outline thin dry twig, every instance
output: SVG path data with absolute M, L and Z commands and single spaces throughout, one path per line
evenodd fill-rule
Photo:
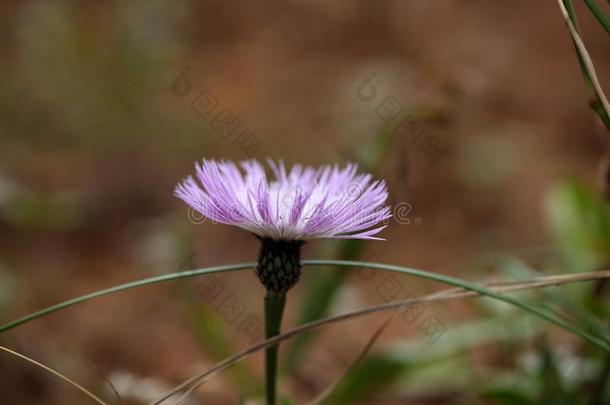
M 398 313 L 394 313 L 383 322 L 371 337 L 359 354 L 343 372 L 326 388 L 315 398 L 311 401 L 310 401 L 308 405 L 319 405 L 332 394 L 335 389 L 348 374 L 359 364 L 370 351 L 381 335 L 395 318 L 400 314 Z
M 342 322 L 379 312 L 404 307 L 419 302 L 438 302 L 473 297 L 478 297 L 483 295 L 475 291 L 468 291 L 458 288 L 451 288 L 422 297 L 393 302 L 354 311 L 308 323 L 289 330 L 281 334 L 253 345 L 233 355 L 218 363 L 206 371 L 190 378 L 176 387 L 161 398 L 151 404 L 158 405 L 185 389 L 186 391 L 173 405 L 178 404 L 191 393 L 203 384 L 208 378 L 221 372 L 247 357 L 259 351 L 299 335 L 332 323 Z M 610 278 L 610 270 L 600 271 L 576 274 L 558 275 L 532 278 L 526 281 L 496 282 L 484 284 L 484 286 L 495 292 L 507 293 L 560 285 L 570 283 Z
M 2 350 L 13 355 L 29 362 L 41 368 L 68 383 L 92 399 L 99 404 L 104 405 L 109 405 L 91 392 L 76 382 L 55 370 L 43 364 L 20 353 L 14 351 L 3 346 L 0 346 L 0 350 Z
M 110 379 L 103 370 L 102 370 L 94 363 L 90 361 L 89 363 L 101 377 L 109 387 L 118 401 L 119 404 L 123 404 L 123 400 L 121 396 L 116 388 Z

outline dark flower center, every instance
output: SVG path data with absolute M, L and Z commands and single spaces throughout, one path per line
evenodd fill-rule
M 261 246 L 256 273 L 262 283 L 268 291 L 281 292 L 285 292 L 295 285 L 299 279 L 301 269 L 300 260 L 300 250 L 305 241 L 293 240 L 275 240 L 271 238 L 264 238 L 258 237 L 261 241 Z

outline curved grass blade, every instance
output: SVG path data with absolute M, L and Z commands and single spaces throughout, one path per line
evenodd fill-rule
M 242 263 L 236 264 L 210 267 L 193 270 L 167 274 L 139 280 L 119 285 L 80 296 L 49 307 L 0 326 L 0 334 L 28 322 L 42 317 L 54 312 L 92 299 L 133 288 L 149 285 L 172 280 L 191 277 L 208 274 L 248 269 L 256 267 L 256 263 Z
M 303 260 L 302 265 L 319 266 L 364 267 L 373 269 L 390 271 L 436 281 L 479 293 L 519 307 L 580 336 L 606 351 L 610 351 L 610 339 L 605 336 L 600 339 L 560 320 L 554 316 L 511 297 L 501 295 L 472 283 L 457 278 L 435 273 L 400 266 L 368 262 L 333 260 Z M 211 267 L 189 271 L 168 274 L 131 282 L 81 296 L 55 305 L 0 326 L 0 333 L 30 321 L 44 316 L 56 311 L 91 299 L 132 288 L 153 284 L 166 281 L 206 274 L 247 269 L 255 267 L 255 263 L 237 264 Z
M 594 272 L 540 277 L 522 282 L 498 282 L 486 284 L 489 288 L 477 287 L 486 291 L 484 294 L 474 290 L 458 288 L 449 289 L 417 298 L 413 298 L 366 308 L 323 319 L 299 326 L 272 338 L 268 339 L 249 347 L 217 364 L 203 373 L 193 376 L 156 401 L 151 405 L 158 405 L 183 390 L 187 390 L 173 405 L 178 404 L 192 392 L 204 383 L 210 377 L 227 369 L 247 357 L 259 351 L 283 341 L 329 324 L 342 322 L 375 313 L 393 309 L 403 308 L 418 302 L 438 302 L 473 297 L 489 296 L 489 293 L 506 293 L 555 286 L 565 284 L 606 278 L 610 278 L 610 270 Z M 363 268 L 377 263 L 362 263 Z M 603 348 L 610 353 L 610 348 Z M 553 315 L 545 314 L 553 319 Z M 303 261 L 309 264 L 313 261 Z M 421 270 L 407 269 L 420 272 Z
M 539 291 L 540 301 L 549 304 L 553 304 L 559 308 L 565 308 L 574 317 L 579 321 L 582 327 L 599 335 L 610 334 L 610 330 L 607 325 L 600 321 L 589 311 L 578 302 L 569 296 L 562 290 L 549 289 Z M 509 259 L 504 261 L 501 268 L 505 269 L 508 275 L 512 275 L 516 278 L 528 279 L 539 274 L 536 271 L 526 264 L 513 259 Z
M 27 361 L 41 368 L 68 383 L 80 391 L 99 404 L 104 405 L 109 405 L 102 400 L 94 394 L 79 384 L 55 370 L 43 364 L 20 353 L 14 351 L 3 346 L 0 346 L 0 349 L 17 357 Z
M 400 266 L 375 263 L 367 263 L 352 261 L 326 260 L 305 260 L 302 265 L 324 265 L 347 266 L 357 266 L 389 271 L 415 276 L 451 285 L 475 292 L 507 303 L 518 307 L 542 318 L 578 335 L 587 340 L 591 343 L 606 351 L 610 351 L 610 337 L 606 336 L 598 337 L 593 335 L 588 332 L 577 327 L 569 324 L 546 312 L 512 297 L 503 295 L 488 289 L 455 277 Z

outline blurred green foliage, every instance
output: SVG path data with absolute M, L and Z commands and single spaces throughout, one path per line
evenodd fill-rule
M 569 352 L 551 338 L 552 332 L 546 324 L 537 319 L 514 310 L 504 304 L 483 298 L 474 302 L 480 313 L 479 320 L 451 325 L 441 339 L 431 345 L 426 345 L 424 338 L 416 338 L 409 342 L 401 342 L 373 351 L 352 369 L 325 400 L 325 404 L 339 405 L 369 401 L 381 392 L 403 393 L 412 398 L 433 396 L 442 401 L 471 403 L 475 398 L 494 404 L 509 405 L 524 405 L 544 403 L 563 404 L 610 404 L 610 356 L 601 356 L 599 351 L 585 344 L 577 351 Z M 550 219 L 550 228 L 557 242 L 556 248 L 561 263 L 551 260 L 546 264 L 550 268 L 568 268 L 575 272 L 607 268 L 610 249 L 610 208 L 596 191 L 580 182 L 571 180 L 561 182 L 550 189 L 546 211 Z M 594 333 L 609 336 L 608 327 L 601 322 L 608 314 L 607 290 L 603 292 L 588 282 L 579 285 L 559 288 L 547 288 L 531 293 L 519 293 L 519 298 L 547 308 Z M 534 277 L 540 274 L 518 259 L 502 257 L 494 261 L 502 279 L 522 279 Z M 496 346 L 498 365 L 478 367 L 471 363 L 473 352 L 492 343 Z M 528 343 L 533 337 L 536 343 L 534 348 Z
M 547 211 L 553 235 L 558 245 L 558 251 L 562 255 L 564 263 L 572 272 L 584 272 L 597 270 L 604 266 L 610 265 L 610 205 L 595 191 L 576 180 L 568 180 L 558 184 L 552 188 L 549 194 Z

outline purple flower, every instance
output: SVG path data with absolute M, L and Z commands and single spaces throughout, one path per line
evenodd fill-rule
M 382 239 L 374 236 L 386 226 L 376 226 L 391 217 L 390 209 L 385 203 L 388 196 L 387 187 L 383 181 L 373 181 L 371 174 L 357 174 L 357 165 L 349 164 L 342 169 L 338 165 L 315 168 L 295 165 L 288 171 L 282 162 L 276 163 L 268 159 L 268 164 L 273 173 L 273 178 L 268 178 L 261 163 L 253 160 L 241 162 L 239 166 L 233 162 L 209 160 L 204 159 L 201 165 L 196 164 L 197 180 L 190 176 L 177 186 L 175 195 L 210 220 L 226 224 L 235 225 L 252 232 L 262 238 L 270 238 L 274 240 L 305 240 L 318 238 L 365 239 Z

